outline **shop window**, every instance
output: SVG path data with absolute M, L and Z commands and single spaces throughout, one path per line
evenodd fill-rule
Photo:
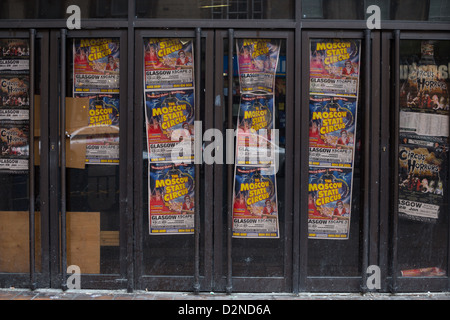
M 136 13 L 139 18 L 194 19 L 294 19 L 294 1 L 290 0 L 285 1 L 261 0 L 253 0 L 249 1 L 245 0 L 188 0 L 156 1 L 136 0 Z
M 35 137 L 35 166 L 30 166 L 30 141 L 31 136 L 30 127 L 31 123 L 30 118 L 30 98 L 32 93 L 36 98 L 39 94 L 39 85 L 35 86 L 35 92 L 30 92 L 30 43 L 28 39 L 9 39 L 1 38 L 0 43 L 0 82 L 2 86 L 0 93 L 0 130 L 1 134 L 0 143 L 1 148 L 0 157 L 0 273 L 27 273 L 30 269 L 30 215 L 29 211 L 30 191 L 30 170 L 34 170 L 34 175 L 39 176 L 40 169 L 38 147 L 40 138 L 36 126 L 34 131 Z M 34 214 L 35 240 L 35 256 L 36 260 L 35 271 L 41 271 L 41 220 L 40 207 L 37 200 Z M 35 67 L 36 76 L 34 80 L 38 84 L 40 80 L 40 66 Z M 34 197 L 39 198 L 39 183 L 35 181 Z M 34 122 L 38 123 L 39 117 L 35 103 L 35 117 Z M 36 40 L 36 47 L 40 50 L 40 41 Z M 38 54 L 35 59 L 40 59 Z
M 400 20 L 423 21 L 446 21 L 450 20 L 450 0 L 444 0 L 373 0 L 369 1 L 349 0 L 302 0 L 302 17 L 308 19 L 332 19 L 361 20 L 367 18 L 366 9 L 369 5 L 376 5 L 381 9 L 381 20 Z
M 93 18 L 127 18 L 128 1 L 124 0 L 72 0 L 68 1 L 50 0 L 3 0 L 0 4 L 0 19 L 64 19 L 68 17 L 66 11 L 68 6 L 72 5 L 76 5 L 80 7 L 82 19 Z
M 395 161 L 398 165 L 398 235 L 397 239 L 398 249 L 398 275 L 406 277 L 437 277 L 446 275 L 448 256 L 448 159 L 449 113 L 449 58 L 450 42 L 444 41 L 401 40 L 400 45 L 400 97 L 398 157 Z
M 119 273 L 119 261 L 120 216 L 119 195 L 120 191 L 119 178 L 119 125 L 120 95 L 119 85 L 120 73 L 120 40 L 115 38 L 83 38 L 71 40 L 67 48 L 68 56 L 68 74 L 73 74 L 67 87 L 68 97 L 66 101 L 66 129 L 68 136 L 66 147 L 67 209 L 67 265 L 75 264 L 79 266 L 83 274 L 104 274 Z

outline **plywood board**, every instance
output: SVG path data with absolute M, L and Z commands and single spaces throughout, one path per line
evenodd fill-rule
M 29 239 L 29 211 L 0 211 L 0 272 L 11 273 L 26 273 L 30 272 L 30 253 L 29 248 L 30 244 Z M 41 239 L 40 216 L 39 212 L 35 212 L 35 260 L 36 264 L 35 271 L 39 272 L 41 269 Z
M 66 218 L 67 234 L 67 265 L 75 265 L 79 266 L 82 274 L 96 274 L 100 273 L 100 212 L 67 212 Z

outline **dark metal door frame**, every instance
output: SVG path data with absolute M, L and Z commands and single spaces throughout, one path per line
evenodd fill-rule
M 233 245 L 231 223 L 233 164 L 215 164 L 214 169 L 214 255 L 214 291 L 238 292 L 292 292 L 293 285 L 292 281 L 294 272 L 293 267 L 293 226 L 293 192 L 287 192 L 283 195 L 278 195 L 281 199 L 284 195 L 285 209 L 284 234 L 280 234 L 280 241 L 284 241 L 285 249 L 283 257 L 284 275 L 280 277 L 238 277 L 233 275 L 233 264 L 232 259 Z M 224 95 L 224 89 L 225 85 L 222 73 L 224 62 L 223 52 L 227 47 L 224 40 L 228 40 L 228 74 L 233 75 L 233 53 L 235 49 L 235 39 L 242 38 L 268 38 L 281 39 L 286 40 L 286 170 L 285 190 L 293 191 L 293 173 L 294 119 L 294 67 L 295 63 L 294 52 L 294 31 L 269 31 L 237 30 L 230 29 L 226 30 L 216 30 L 215 89 L 216 104 L 215 109 L 215 128 L 232 129 L 232 95 Z M 228 92 L 232 92 L 233 81 L 232 77 L 228 77 Z M 226 238 L 223 237 L 224 230 L 227 230 Z M 222 215 L 226 212 L 226 221 Z M 223 127 L 226 122 L 226 128 Z M 253 241 L 249 239 L 245 241 Z
M 50 125 L 48 134 L 49 140 L 48 150 L 49 180 L 49 194 L 48 198 L 50 219 L 50 287 L 67 289 L 67 280 L 66 231 L 64 227 L 66 219 L 66 188 L 65 143 L 61 143 L 60 137 L 66 137 L 65 128 L 65 102 L 67 78 L 67 66 L 68 60 L 67 47 L 74 38 L 98 38 L 111 37 L 120 39 L 121 61 L 128 61 L 128 55 L 127 34 L 126 30 L 93 30 L 74 31 L 60 30 L 50 30 L 50 51 L 49 55 L 50 61 L 58 61 L 49 65 L 49 107 L 45 116 L 48 117 L 48 123 L 62 123 L 58 126 Z M 120 231 L 120 274 L 104 274 L 98 275 L 82 274 L 81 283 L 81 288 L 103 288 L 114 289 L 127 288 L 127 275 L 128 265 L 133 263 L 132 259 L 127 259 L 129 248 L 127 244 L 133 236 L 127 229 L 127 220 L 131 210 L 132 203 L 127 200 L 127 164 L 132 161 L 131 155 L 126 150 L 126 140 L 129 135 L 127 121 L 127 115 L 132 107 L 127 104 L 128 91 L 130 87 L 127 74 L 128 67 L 127 63 L 122 63 L 120 78 L 120 99 L 121 111 L 119 123 L 120 129 L 119 137 L 120 145 L 119 153 L 120 163 Z M 59 157 L 61 157 L 61 167 L 59 163 Z M 47 152 L 44 148 L 42 153 Z
M 300 161 L 296 161 L 296 171 L 295 176 L 301 179 L 294 184 L 300 198 L 295 203 L 295 212 L 299 214 L 294 217 L 300 220 L 294 224 L 299 226 L 300 239 L 299 244 L 299 277 L 298 290 L 304 292 L 324 291 L 343 292 L 366 292 L 367 269 L 368 265 L 377 263 L 377 246 L 372 242 L 372 238 L 376 236 L 376 231 L 378 211 L 378 186 L 379 174 L 377 170 L 379 164 L 378 155 L 379 109 L 373 106 L 378 102 L 374 86 L 377 87 L 374 69 L 379 68 L 374 58 L 379 55 L 375 49 L 380 47 L 373 42 L 378 40 L 377 33 L 366 31 L 325 30 L 321 31 L 307 30 L 303 29 L 301 37 L 301 59 L 302 63 L 301 82 L 301 95 L 296 102 L 302 107 L 296 115 L 296 122 L 301 124 L 301 128 L 296 128 L 296 141 L 295 145 Z M 309 165 L 308 152 L 302 152 L 308 144 L 309 100 L 309 71 L 310 42 L 311 38 L 326 39 L 361 39 L 362 54 L 360 58 L 361 63 L 360 72 L 360 95 L 359 102 L 362 114 L 361 129 L 363 146 L 361 165 L 362 191 L 361 189 L 362 202 L 360 212 L 352 214 L 359 214 L 363 222 L 362 227 L 362 239 L 360 243 L 361 251 L 361 276 L 345 277 L 324 276 L 308 277 L 308 228 L 307 203 L 308 169 Z
M 384 248 L 379 249 L 381 254 L 389 257 L 384 259 L 389 261 L 389 268 L 386 272 L 388 275 L 387 280 L 388 290 L 393 293 L 401 292 L 446 291 L 450 290 L 450 223 L 448 223 L 447 242 L 447 268 L 445 277 L 415 277 L 411 278 L 398 276 L 398 267 L 397 263 L 398 253 L 398 235 L 397 231 L 398 227 L 398 174 L 399 170 L 398 165 L 398 156 L 399 134 L 400 82 L 400 40 L 441 40 L 450 41 L 450 33 L 446 32 L 425 32 L 401 31 L 398 29 L 391 32 L 383 32 L 383 44 L 386 48 L 386 56 L 390 48 L 392 54 L 392 58 L 389 63 L 393 69 L 391 76 L 392 78 L 391 99 L 394 110 L 391 114 L 392 119 L 389 122 L 389 110 L 384 103 L 383 109 L 387 121 L 381 122 L 385 132 L 390 130 L 392 135 L 391 140 L 390 156 L 393 162 L 393 166 L 390 189 L 392 189 L 389 209 L 384 212 L 380 212 L 380 218 L 384 221 L 385 228 L 381 230 L 384 242 L 390 244 L 389 251 Z M 390 225 L 390 230 L 386 231 L 387 225 Z M 387 85 L 386 89 L 389 93 L 389 88 Z M 450 195 L 447 189 L 447 197 Z M 388 181 L 384 184 L 387 185 Z
M 213 102 L 212 87 L 213 83 L 212 72 L 214 57 L 214 33 L 210 30 L 203 30 L 199 28 L 189 30 L 171 31 L 165 31 L 142 29 L 136 29 L 135 36 L 135 88 L 134 97 L 135 101 L 134 134 L 135 147 L 134 154 L 134 206 L 135 260 L 134 269 L 136 289 L 163 290 L 192 291 L 196 294 L 200 291 L 210 291 L 212 280 L 212 228 L 212 201 L 200 201 L 200 191 L 206 200 L 212 198 L 213 184 L 212 165 L 202 164 L 195 164 L 195 203 L 200 205 L 195 206 L 194 250 L 193 248 L 194 270 L 192 276 L 180 276 L 176 275 L 156 276 L 144 274 L 143 263 L 143 241 L 146 228 L 143 224 L 143 215 L 148 214 L 147 209 L 143 207 L 142 191 L 147 180 L 147 176 L 142 176 L 143 168 L 142 158 L 144 138 L 142 132 L 142 126 L 144 122 L 143 103 L 144 92 L 143 83 L 144 72 L 143 59 L 143 38 L 189 38 L 194 39 L 195 72 L 195 121 L 202 121 L 202 130 L 213 128 Z M 204 58 L 205 77 L 201 83 L 202 61 L 203 53 Z M 196 154 L 202 150 L 195 150 Z
M 10 31 L 0 31 L 0 38 L 13 38 L 28 39 L 30 46 L 29 74 L 30 78 L 30 111 L 29 115 L 30 123 L 30 136 L 28 185 L 29 209 L 29 261 L 30 267 L 29 274 L 13 273 L 4 273 L 0 274 L 0 282 L 2 287 L 15 286 L 29 287 L 33 289 L 44 286 L 48 286 L 49 282 L 48 237 L 48 208 L 45 201 L 41 200 L 46 197 L 48 188 L 47 173 L 48 168 L 45 164 L 46 155 L 41 152 L 40 159 L 40 167 L 39 176 L 36 176 L 35 169 L 34 131 L 35 123 L 35 80 L 39 81 L 41 92 L 40 106 L 41 106 L 39 117 L 41 132 L 41 137 L 45 134 L 46 120 L 46 109 L 48 98 L 48 44 L 49 38 L 47 32 L 38 32 L 34 29 L 30 29 L 16 32 Z M 41 241 L 38 247 L 41 253 L 40 258 L 41 271 L 36 270 L 35 241 L 36 232 L 36 183 L 39 184 L 41 202 L 39 207 L 40 211 L 40 233 Z M 38 139 L 42 150 L 46 145 L 45 139 Z M 38 65 L 41 72 L 41 77 L 37 80 L 36 69 Z M 37 52 L 36 45 L 36 41 L 40 41 L 39 52 Z M 36 61 L 39 56 L 40 60 Z

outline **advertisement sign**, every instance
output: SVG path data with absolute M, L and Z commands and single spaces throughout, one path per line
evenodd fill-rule
M 119 93 L 119 87 L 120 60 L 119 51 L 119 40 L 107 39 L 89 38 L 87 39 L 75 39 L 73 49 L 74 65 L 74 84 L 73 93 L 89 92 L 102 93 Z
M 236 166 L 235 171 L 233 207 L 233 237 L 240 238 L 279 238 L 278 211 L 276 180 L 273 166 L 258 167 L 252 166 Z
M 360 41 L 348 39 L 311 39 L 310 64 L 310 94 L 316 95 L 318 94 L 346 96 L 357 96 L 360 64 Z
M 312 39 L 310 43 L 309 142 L 309 184 L 308 221 L 309 239 L 348 239 L 350 227 L 352 188 L 357 126 L 357 115 L 360 61 L 360 40 L 350 39 Z
M 29 39 L 0 39 L 0 72 L 17 73 L 29 73 L 29 54 L 30 56 Z
M 448 77 L 444 77 L 437 65 L 434 56 L 434 42 L 424 40 L 421 44 L 421 55 L 419 61 L 413 59 L 401 78 L 400 94 L 399 141 L 398 149 L 399 155 L 398 161 L 399 173 L 399 200 L 398 207 L 399 217 L 411 220 L 430 223 L 437 223 L 445 201 L 444 197 L 447 186 L 448 166 L 449 104 Z
M 146 99 L 145 114 L 149 155 L 150 162 L 166 162 L 188 160 L 193 160 L 194 156 L 194 150 L 193 146 L 194 140 L 194 89 L 188 89 L 186 90 L 162 91 L 156 91 L 146 92 Z
M 193 42 L 191 39 L 171 38 L 159 38 L 155 39 L 144 39 L 144 46 L 145 81 L 144 88 L 147 90 L 155 90 L 181 88 L 190 88 L 194 87 L 194 67 Z
M 309 164 L 313 166 L 338 166 L 351 167 L 353 163 L 353 157 L 355 144 L 356 122 L 356 109 L 357 107 L 356 98 L 350 97 L 340 97 L 312 96 L 310 99 L 310 113 L 309 146 Z
M 177 164 L 156 164 L 150 164 L 149 173 L 149 214 L 150 234 L 192 234 L 194 230 L 194 214 L 195 210 L 194 195 L 195 172 L 193 164 L 185 164 L 181 163 Z
M 144 108 L 147 145 L 147 156 L 149 163 L 149 217 L 149 234 L 192 234 L 194 230 L 194 216 L 195 212 L 194 199 L 195 194 L 194 183 L 194 135 L 195 103 L 194 60 L 193 39 L 175 38 L 145 38 L 144 43 L 144 77 L 143 81 L 144 91 Z
M 273 164 L 274 160 L 273 154 L 274 150 L 274 145 L 272 139 L 272 131 L 274 128 L 274 116 L 273 95 L 254 95 L 246 94 L 241 96 L 241 101 L 238 114 L 237 141 L 236 163 L 240 165 L 259 164 Z
M 318 168 L 310 167 L 309 174 L 308 197 L 308 222 L 309 238 L 319 238 L 348 239 L 351 213 L 352 181 L 352 169 L 342 168 Z
M 28 39 L 0 39 L 0 142 L 1 146 L 0 163 L 0 171 L 11 173 L 23 173 L 29 169 L 30 127 L 30 93 L 29 60 L 30 51 Z
M 239 39 L 236 41 L 238 56 L 238 64 L 240 88 L 241 92 L 245 93 L 261 91 L 267 93 L 274 93 L 274 85 L 278 61 L 280 46 L 280 40 L 268 39 Z

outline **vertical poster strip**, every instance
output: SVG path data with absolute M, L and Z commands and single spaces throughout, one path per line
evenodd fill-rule
M 279 238 L 278 207 L 276 184 L 276 173 L 275 152 L 277 147 L 274 142 L 273 136 L 274 132 L 275 112 L 274 106 L 275 80 L 281 41 L 269 39 L 237 39 L 236 43 L 238 55 L 238 63 L 239 83 L 241 95 L 237 120 L 236 147 L 236 161 L 234 177 L 233 213 L 233 238 Z
M 400 68 L 406 71 L 401 78 L 400 87 L 400 108 L 399 157 L 398 161 L 399 171 L 399 200 L 398 207 L 399 217 L 411 220 L 432 223 L 436 223 L 445 202 L 444 195 L 447 187 L 448 165 L 449 109 L 449 102 L 448 77 L 443 77 L 436 63 L 434 55 L 434 43 L 430 41 L 422 41 L 420 60 L 411 59 L 409 65 L 405 64 Z
M 29 168 L 28 160 L 29 156 L 30 141 L 32 141 L 29 130 L 30 126 L 29 112 L 30 104 L 30 92 L 29 63 L 29 57 L 30 51 L 28 39 L 0 39 L 0 142 L 1 146 L 0 163 L 0 171 L 4 171 L 10 173 L 25 173 Z
M 194 230 L 194 214 L 195 210 L 194 195 L 195 186 L 194 171 L 194 164 L 174 163 L 151 163 L 149 166 L 149 193 L 150 197 L 149 206 L 149 230 L 150 234 L 193 234 Z
M 309 238 L 316 239 L 348 239 L 350 226 L 353 174 L 355 151 L 359 79 L 361 40 L 343 39 L 313 39 L 310 43 L 310 68 L 309 165 L 309 199 L 308 220 Z M 341 180 L 342 186 L 337 189 L 336 178 Z
M 89 97 L 89 121 L 84 128 L 75 133 L 86 142 L 86 156 L 85 163 L 90 164 L 106 164 L 119 165 L 119 105 L 120 55 L 119 40 L 106 38 L 74 39 L 73 48 L 73 72 L 74 76 L 73 85 L 73 98 Z
M 194 69 L 193 39 L 178 38 L 150 38 L 144 40 L 144 108 L 149 168 L 149 233 L 153 235 L 170 234 L 194 234 L 194 205 L 195 193 L 194 184 L 195 168 L 193 163 L 194 157 L 194 122 L 195 118 Z

